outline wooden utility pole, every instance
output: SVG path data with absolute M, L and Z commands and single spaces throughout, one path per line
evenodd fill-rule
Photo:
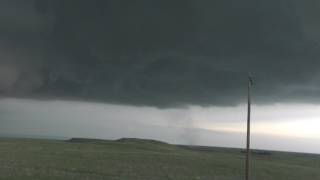
M 248 99 L 247 106 L 247 128 L 246 145 L 246 157 L 245 176 L 245 180 L 250 180 L 250 146 L 250 128 L 251 106 L 251 88 L 253 84 L 253 82 L 251 77 L 249 74 L 248 79 L 248 86 L 247 95 Z

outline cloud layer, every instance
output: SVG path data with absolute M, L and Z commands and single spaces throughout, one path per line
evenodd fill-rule
M 316 11 L 320 4 L 312 1 L 305 2 L 288 0 L 219 0 L 215 1 L 205 0 L 170 0 L 154 1 L 144 0 L 123 2 L 112 0 L 102 1 L 96 0 L 88 1 L 36 0 L 27 2 L 22 0 L 9 0 L 0 2 L 1 27 L 0 34 L 0 91 L 5 96 L 51 97 L 60 98 L 77 98 L 115 103 L 169 107 L 191 104 L 202 105 L 234 105 L 243 102 L 244 98 L 247 72 L 253 72 L 256 82 L 254 95 L 256 103 L 293 102 L 319 102 L 320 79 L 318 71 L 319 61 L 320 24 L 316 21 L 320 14 Z

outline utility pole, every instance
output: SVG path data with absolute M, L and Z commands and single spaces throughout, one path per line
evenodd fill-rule
M 250 124 L 251 118 L 250 120 L 251 114 L 251 87 L 253 86 L 253 82 L 251 77 L 249 74 L 248 79 L 248 83 L 247 96 L 248 100 L 247 105 L 247 128 L 246 145 L 246 157 L 245 176 L 245 180 L 250 180 L 250 146 Z

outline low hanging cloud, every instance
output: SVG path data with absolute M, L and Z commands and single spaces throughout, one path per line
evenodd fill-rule
M 317 10 L 320 4 L 313 1 L 271 0 L 218 0 L 214 1 L 208 0 L 165 0 L 157 1 L 141 0 L 137 1 L 95 0 L 90 1 L 36 0 L 25 1 L 21 0 L 0 1 L 1 26 L 6 27 L 0 30 L 0 76 L 0 90 L 3 96 L 31 97 L 40 98 L 46 97 L 55 98 L 76 98 L 93 101 L 163 107 L 181 106 L 190 104 L 201 105 L 236 105 L 244 101 L 247 72 L 253 72 L 256 83 L 254 94 L 255 102 L 265 104 L 279 102 L 308 102 L 316 103 L 320 100 L 317 96 L 320 90 L 319 58 L 320 26 L 317 20 L 320 15 Z

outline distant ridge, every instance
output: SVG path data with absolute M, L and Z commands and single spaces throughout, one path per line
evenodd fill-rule
M 136 143 L 144 143 L 155 144 L 159 144 L 168 145 L 168 143 L 161 141 L 149 139 L 145 139 L 133 138 L 121 138 L 117 140 L 114 141 L 119 142 L 131 143 L 129 142 Z
M 98 139 L 84 138 L 72 138 L 65 141 L 68 141 L 66 142 L 81 143 L 101 143 L 110 142 L 111 140 Z
M 177 145 L 178 147 L 183 148 L 189 150 L 204 152 L 237 152 L 246 153 L 245 149 L 237 148 L 229 148 L 221 147 L 207 146 L 203 146 L 185 145 Z M 276 151 L 260 150 L 256 149 L 252 149 L 251 152 L 252 154 L 257 155 L 272 155 L 273 151 L 274 152 Z
M 168 145 L 168 143 L 156 140 L 148 139 L 130 138 L 122 138 L 115 140 L 96 139 L 87 138 L 70 138 L 72 139 L 68 139 L 67 142 L 82 143 L 102 143 L 111 142 L 128 143 L 136 143 L 151 144 Z

